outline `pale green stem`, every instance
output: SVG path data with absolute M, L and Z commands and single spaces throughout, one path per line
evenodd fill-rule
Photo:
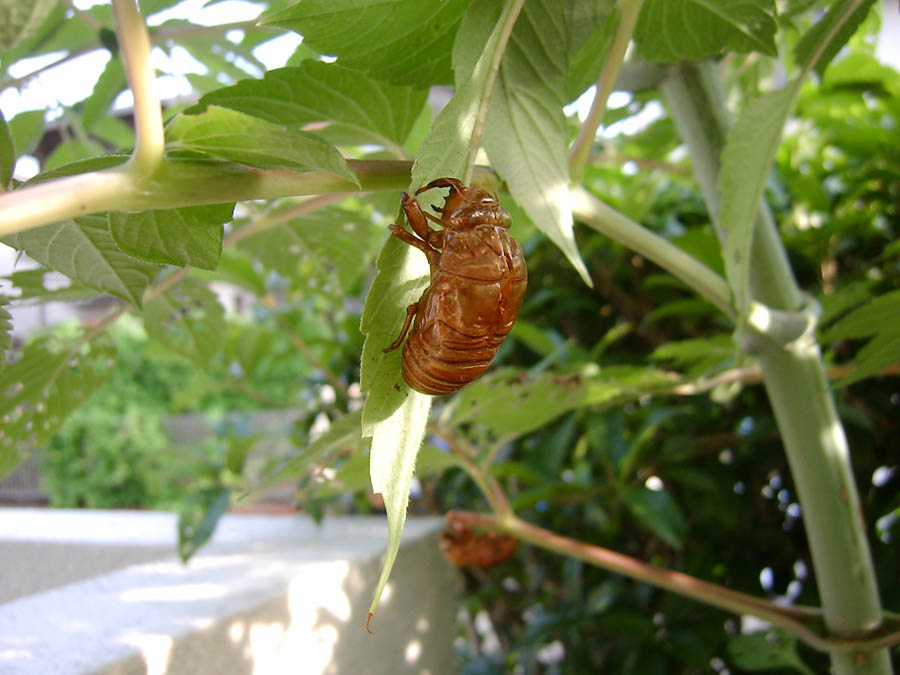
M 580 186 L 571 190 L 573 214 L 581 221 L 652 261 L 686 283 L 697 293 L 711 302 L 731 320 L 735 318 L 728 286 L 725 279 L 681 249 L 610 207 Z
M 349 160 L 348 164 L 358 177 L 362 187 L 324 172 L 309 172 L 299 173 L 261 169 L 225 163 L 191 162 L 166 160 L 154 175 L 138 187 L 133 175 L 124 167 L 66 177 L 38 183 L 0 195 L 0 237 L 74 217 L 113 210 L 134 212 L 237 201 L 330 193 L 387 190 L 402 190 L 408 184 L 411 165 L 409 161 L 377 161 Z
M 621 0 L 619 7 L 618 25 L 601 72 L 596 83 L 596 92 L 591 108 L 570 151 L 570 178 L 573 184 L 580 182 L 581 178 L 598 130 L 606 111 L 608 98 L 612 92 L 620 71 L 639 16 L 643 0 Z
M 783 348 L 770 348 L 759 356 L 763 379 L 778 423 L 800 503 L 826 626 L 835 639 L 849 639 L 875 630 L 882 623 L 882 611 L 864 524 L 860 518 L 860 504 L 852 472 L 846 438 L 827 385 L 818 346 L 811 333 Z M 696 168 L 696 176 L 715 221 L 719 203 L 717 190 L 718 160 L 731 124 L 717 72 L 711 64 L 685 65 L 673 71 L 661 87 Z M 804 296 L 796 285 L 777 231 L 765 205 L 761 204 L 756 220 L 751 256 L 751 297 L 770 307 L 792 311 L 801 308 Z M 892 672 L 887 650 L 832 652 L 832 666 L 836 675 L 887 674 Z
M 145 23 L 134 0 L 113 0 L 117 38 L 123 58 L 128 81 L 134 97 L 134 115 L 136 139 L 135 150 L 128 165 L 140 181 L 153 173 L 163 160 L 164 136 L 161 106 L 155 90 L 155 70 L 150 62 L 151 44 Z

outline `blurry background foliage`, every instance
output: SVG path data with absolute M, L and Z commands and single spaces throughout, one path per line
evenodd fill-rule
M 220 238 L 252 222 L 271 222 L 225 248 L 217 261 L 198 243 L 193 257 L 177 262 L 172 251 L 145 266 L 154 277 L 159 262 L 193 266 L 180 282 L 143 300 L 144 321 L 126 315 L 101 336 L 85 342 L 86 328 L 67 325 L 15 349 L 113 354 L 71 397 L 71 410 L 44 439 L 43 486 L 54 506 L 177 508 L 181 513 L 181 553 L 187 557 L 207 538 L 224 509 L 288 481 L 297 507 L 314 515 L 379 510 L 368 491 L 367 442 L 359 439 L 360 309 L 399 197 L 393 192 L 354 197 L 294 218 L 302 199 L 246 203 L 198 236 Z M 486 454 L 519 516 L 544 528 L 750 593 L 818 605 L 801 512 L 765 393 L 757 383 L 730 382 L 697 396 L 627 396 L 624 404 L 562 403 L 567 387 L 596 363 L 618 383 L 666 372 L 710 376 L 739 366 L 729 325 L 713 307 L 648 261 L 588 228 L 576 227 L 576 240 L 595 289 L 588 289 L 561 252 L 540 233 L 511 199 L 504 197 L 529 265 L 529 289 L 518 322 L 484 381 L 436 403 L 433 418 Z M 877 373 L 896 364 L 900 302 L 900 76 L 872 56 L 878 14 L 873 12 L 823 78 L 806 82 L 765 190 L 799 281 L 824 307 L 820 331 L 829 364 L 861 368 L 847 381 L 837 372 L 834 394 L 848 437 L 882 595 L 891 610 L 900 598 L 900 469 L 900 396 L 896 376 Z M 501 567 L 461 571 L 462 624 L 459 640 L 465 673 L 545 672 L 698 673 L 710 671 L 826 672 L 827 658 L 784 635 L 743 637 L 731 615 L 561 556 L 524 545 Z M 621 96 L 605 115 L 604 129 L 631 118 L 651 121 L 597 140 L 583 182 L 615 208 L 722 272 L 719 248 L 685 154 L 656 89 Z M 88 98 L 60 109 L 62 117 L 47 125 L 43 113 L 19 113 L 8 122 L 19 153 L 37 156 L 43 170 L 132 145 L 132 129 L 108 107 L 126 84 L 120 64 L 112 59 Z M 389 108 L 370 120 L 382 139 L 373 155 L 373 130 L 337 124 L 322 134 L 356 157 L 409 156 L 432 121 L 421 85 L 451 82 L 449 59 L 424 64 L 417 81 L 395 81 Z M 189 76 L 195 98 L 170 105 L 167 118 L 204 93 L 223 106 L 234 91 L 222 88 L 265 70 L 252 51 L 274 34 L 245 25 L 233 40 L 173 19 L 157 27 L 176 36 L 158 43 L 163 50 L 185 49 L 209 70 Z M 440 435 L 429 435 L 420 457 L 412 513 L 487 507 Z M 134 291 L 108 278 L 77 278 L 64 288 L 46 288 L 39 273 L 19 270 L 6 276 L 15 303 L 109 299 L 113 311 Z M 1 55 L 3 85 L 18 83 L 9 66 L 23 56 L 84 49 L 98 40 L 58 4 L 35 36 Z M 273 409 L 292 412 L 289 444 L 267 454 L 251 425 L 233 414 Z M 777 61 L 733 54 L 721 62 L 724 81 L 737 91 L 776 74 Z M 192 411 L 210 420 L 214 433 L 203 441 L 178 443 L 166 429 L 171 417 Z M 301 44 L 287 61 L 300 82 L 319 66 L 316 57 L 332 47 L 326 40 Z M 228 314 L 208 286 L 214 281 L 238 288 L 245 303 Z M 111 26 L 109 6 L 86 9 L 89 25 Z M 174 3 L 142 2 L 148 16 Z M 406 115 L 395 128 L 385 122 L 391 111 Z M 573 140 L 580 123 L 572 113 L 567 130 Z M 118 243 L 127 248 L 127 222 Z M 788 8 L 824 5 L 794 2 Z

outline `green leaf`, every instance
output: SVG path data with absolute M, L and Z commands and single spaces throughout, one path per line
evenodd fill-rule
M 12 317 L 7 308 L 9 300 L 6 296 L 0 294 L 0 373 L 5 368 L 6 362 L 5 352 L 12 348 Z
M 370 457 L 370 472 L 373 490 L 382 494 L 388 518 L 388 542 L 382 573 L 375 589 L 369 615 L 373 614 L 388 579 L 399 548 L 416 456 L 423 436 L 432 398 L 411 390 L 401 374 L 401 348 L 385 355 L 382 350 L 394 340 L 406 315 L 405 307 L 418 300 L 427 281 L 428 265 L 423 254 L 391 235 L 376 260 L 377 272 L 366 298 L 360 325 L 361 331 L 366 335 L 361 362 L 361 388 L 367 395 L 361 421 L 362 436 L 373 436 Z
M 66 286 L 59 286 L 51 276 L 57 273 L 43 268 L 35 268 L 16 271 L 4 278 L 8 280 L 18 292 L 16 299 L 17 303 L 26 304 L 37 304 L 45 302 L 81 300 L 98 297 L 98 291 L 89 288 L 77 282 L 72 281 Z
M 438 474 L 450 468 L 462 467 L 463 463 L 459 456 L 455 453 L 440 449 L 431 444 L 426 442 L 420 447 L 417 459 L 415 470 L 416 475 L 420 477 L 426 477 Z
M 104 154 L 105 150 L 102 144 L 91 138 L 73 138 L 58 145 L 43 163 L 42 168 L 47 171 L 76 162 L 89 159 Z
M 123 63 L 120 58 L 113 56 L 107 63 L 104 70 L 97 80 L 90 95 L 85 101 L 81 119 L 82 125 L 85 131 L 90 131 L 101 118 L 106 116 L 112 104 L 119 93 L 128 86 Z
M 370 460 L 373 489 L 383 493 L 388 516 L 389 539 L 385 565 L 369 612 L 374 611 L 398 550 L 415 460 L 427 421 L 432 398 L 410 390 L 402 376 L 400 367 L 401 349 L 385 355 L 382 350 L 394 340 L 404 318 L 406 306 L 418 300 L 426 281 L 427 262 L 422 254 L 394 237 L 389 237 L 376 263 L 378 272 L 367 297 L 361 321 L 362 332 L 366 334 L 361 365 L 361 388 L 368 393 L 363 415 L 363 434 L 373 436 Z M 512 2 L 506 1 L 489 36 L 479 45 L 480 53 L 471 75 L 441 113 L 420 146 L 412 174 L 411 189 L 439 176 L 465 176 L 472 169 L 477 148 L 473 142 L 476 117 L 490 98 L 490 64 L 501 46 L 501 32 L 512 16 Z
M 90 351 L 78 350 L 51 351 L 46 340 L 34 342 L 25 347 L 19 359 L 5 368 L 0 374 L 0 414 L 3 423 L 0 427 L 0 480 L 7 475 L 34 449 L 43 446 L 68 415 L 81 405 L 105 379 L 115 353 L 112 348 L 93 344 Z
M 723 365 L 732 362 L 735 354 L 735 346 L 731 335 L 717 335 L 706 338 L 700 338 L 668 342 L 655 349 L 649 357 L 655 361 L 669 361 L 679 368 L 685 369 L 695 375 Z
M 723 3 L 718 0 L 645 0 L 634 32 L 639 55 L 648 61 L 674 62 L 682 60 L 697 60 L 729 50 L 741 52 L 757 51 L 775 57 L 777 50 L 774 39 L 777 27 L 775 18 L 776 8 L 774 0 L 743 0 L 739 2 Z
M 746 316 L 750 302 L 749 274 L 751 245 L 753 238 L 753 225 L 766 181 L 780 141 L 782 130 L 799 92 L 801 81 L 796 79 L 779 90 L 765 94 L 748 102 L 744 107 L 729 134 L 721 158 L 721 169 L 718 179 L 718 188 L 722 197 L 718 218 L 719 226 L 725 234 L 723 257 L 727 279 L 737 302 L 739 316 Z
M 221 106 L 259 117 L 273 123 L 299 127 L 314 122 L 331 123 L 321 133 L 335 142 L 350 145 L 377 143 L 389 148 L 400 158 L 404 155 L 402 147 L 427 99 L 427 90 L 393 86 L 377 81 L 360 71 L 347 68 L 341 64 L 307 60 L 298 67 L 268 71 L 263 80 L 244 80 L 232 86 L 215 90 L 201 99 L 200 104 Z
M 178 551 L 183 562 L 189 560 L 199 548 L 206 544 L 213 534 L 219 520 L 227 511 L 230 504 L 231 492 L 230 488 L 216 488 L 202 491 L 188 498 L 179 511 L 178 526 Z
M 18 233 L 4 239 L 4 243 L 23 251 L 33 259 L 45 266 L 54 269 L 91 288 L 117 296 L 136 307 L 140 307 L 143 292 L 156 276 L 159 270 L 157 266 L 136 260 L 125 254 L 118 248 L 109 231 L 106 215 L 91 215 L 61 222 Z
M 850 312 L 826 330 L 822 336 L 822 340 L 829 342 L 839 340 L 865 337 L 879 333 L 898 330 L 896 317 L 900 310 L 900 289 L 883 294 Z
M 596 82 L 600 73 L 618 23 L 620 15 L 617 8 L 594 17 L 595 28 L 574 54 L 571 54 L 566 75 L 566 98 L 570 101 L 575 99 Z M 577 22 L 573 28 L 577 28 L 579 24 L 584 22 Z
M 800 66 L 805 69 L 812 67 L 821 77 L 829 64 L 856 31 L 874 5 L 875 0 L 840 0 L 830 5 L 824 16 L 811 27 L 796 44 L 794 48 L 794 56 Z
M 211 156 L 266 169 L 297 171 L 325 171 L 359 186 L 359 181 L 337 149 L 312 134 L 269 123 L 258 118 L 211 105 L 205 112 L 194 115 L 180 114 L 170 123 L 166 130 L 169 148 L 193 151 Z
M 311 467 L 320 467 L 331 461 L 336 454 L 345 450 L 358 447 L 362 439 L 361 428 L 362 410 L 357 410 L 349 413 L 332 421 L 328 429 L 314 441 L 310 443 L 284 465 L 265 478 L 267 482 L 308 472 Z
M 804 675 L 813 675 L 813 671 L 807 667 L 800 657 L 797 651 L 797 639 L 793 636 L 779 630 L 763 631 L 745 635 L 737 635 L 729 638 L 727 647 L 728 653 L 734 665 L 744 670 L 753 671 L 770 670 L 784 668 L 792 668 Z
M 237 247 L 253 256 L 265 266 L 307 287 L 314 278 L 319 287 L 340 294 L 349 292 L 351 285 L 368 269 L 387 230 L 374 226 L 362 211 L 336 207 L 316 211 L 288 221 L 277 227 L 251 235 L 240 241 Z
M 66 25 L 76 23 L 68 21 L 67 10 L 61 3 L 54 3 L 52 8 L 37 30 L 13 48 L 7 50 L 0 47 L 3 57 L 0 61 L 0 74 L 6 79 L 9 75 L 9 67 L 21 59 L 32 57 L 58 50 L 52 45 L 54 37 L 61 32 Z M 7 0 L 11 4 L 18 4 L 11 0 Z
M 212 270 L 216 268 L 222 250 L 223 224 L 231 220 L 234 203 L 188 207 L 166 210 L 156 210 L 137 213 L 111 212 L 109 216 L 109 229 L 116 243 L 125 253 L 144 261 L 182 266 L 189 265 L 203 269 Z
M 306 45 L 322 53 L 338 56 L 341 63 L 348 67 L 362 70 L 379 79 L 420 88 L 451 82 L 450 52 L 458 26 L 469 0 L 399 0 L 388 2 L 381 0 L 302 0 L 289 8 L 263 19 L 262 25 L 277 25 L 302 34 Z
M 569 186 L 568 153 L 568 135 L 562 107 L 566 102 L 567 44 L 570 36 L 567 17 L 552 0 L 532 0 L 525 4 L 517 20 L 501 64 L 484 130 L 484 145 L 493 166 L 508 185 L 513 197 L 535 223 L 563 252 L 588 286 L 593 284 L 575 245 Z M 464 47 L 472 42 L 483 43 L 482 7 L 493 4 L 490 0 L 473 3 L 460 29 L 461 40 L 454 54 L 458 77 L 466 71 L 472 56 Z M 463 35 L 470 38 L 462 43 Z
M 10 120 L 8 124 L 18 156 L 26 155 L 32 152 L 43 135 L 45 110 L 35 110 L 20 113 Z
M 32 36 L 42 24 L 56 4 L 55 0 L 31 0 L 23 2 L 22 0 L 0 0 L 0 51 L 5 51 L 13 48 Z
M 372 436 L 378 425 L 389 420 L 407 398 L 418 396 L 408 388 L 401 372 L 401 348 L 384 355 L 383 350 L 397 337 L 406 315 L 406 307 L 418 300 L 427 284 L 428 265 L 423 255 L 395 237 L 390 237 L 376 260 L 377 273 L 367 295 L 360 326 L 361 332 L 366 335 L 361 362 L 361 390 L 368 394 L 362 418 L 363 436 Z
M 509 11 L 508 4 L 504 10 L 495 3 L 474 3 L 469 10 L 454 47 L 454 60 L 457 78 L 455 95 L 439 114 L 429 132 L 420 144 L 412 171 L 410 192 L 436 178 L 447 176 L 465 178 L 474 164 L 478 148 L 473 142 L 478 114 L 491 99 L 490 65 L 500 47 L 500 29 Z
M 155 295 L 144 303 L 144 322 L 148 335 L 166 346 L 174 352 L 206 368 L 223 343 L 225 335 L 224 312 L 215 295 L 205 286 L 191 279 L 184 279 L 175 287 Z
M 61 177 L 102 170 L 124 165 L 129 159 L 129 155 L 119 154 L 117 155 L 105 155 L 78 160 L 72 162 L 38 174 L 24 184 L 31 185 Z
M 900 291 L 892 291 L 876 298 L 870 302 L 853 310 L 824 332 L 821 339 L 826 342 L 849 339 L 872 337 L 857 353 L 852 361 L 855 366 L 854 371 L 837 382 L 835 386 L 845 386 L 878 373 L 887 367 L 900 363 L 900 327 L 895 318 L 900 312 Z
M 401 536 L 406 517 L 408 500 L 416 457 L 424 435 L 424 425 L 418 421 L 427 418 L 432 398 L 411 391 L 396 413 L 379 427 L 379 432 L 373 436 L 370 454 L 370 474 L 373 492 L 381 494 L 384 501 L 388 523 L 388 542 L 383 569 L 375 590 L 369 614 L 373 615 L 399 550 Z
M 0 112 L 0 193 L 7 190 L 12 178 L 13 173 L 16 162 L 16 152 L 14 140 L 9 127 L 1 111 Z
M 647 394 L 664 391 L 674 385 L 669 375 L 659 370 L 626 366 L 598 369 L 592 363 L 580 370 L 564 374 L 546 372 L 530 377 L 516 369 L 502 369 L 486 374 L 457 394 L 451 419 L 454 424 L 473 423 L 482 424 L 498 434 L 523 434 L 542 426 L 567 411 L 584 406 L 608 407 L 621 405 Z
M 686 527 L 683 515 L 677 504 L 666 490 L 652 490 L 641 486 L 624 490 L 621 494 L 624 503 L 635 519 L 661 539 L 677 550 L 682 548 Z

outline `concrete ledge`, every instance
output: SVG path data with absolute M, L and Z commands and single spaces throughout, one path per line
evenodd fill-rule
M 171 514 L 146 512 L 104 512 L 0 509 L 0 549 L 5 587 L 22 585 L 7 572 L 34 570 L 45 576 L 41 592 L 0 604 L 0 672 L 9 675 L 104 673 L 110 675 L 310 673 L 455 673 L 455 575 L 441 556 L 435 541 L 442 519 L 410 519 L 388 589 L 373 622 L 375 635 L 366 634 L 364 624 L 387 538 L 385 519 L 361 517 L 329 519 L 320 527 L 302 516 L 226 515 L 212 542 L 184 567 L 174 555 L 175 517 Z M 72 559 L 83 580 L 73 583 Z M 125 566 L 110 572 L 112 558 Z M 131 565 L 135 556 L 154 560 Z M 54 578 L 46 569 L 65 570 Z

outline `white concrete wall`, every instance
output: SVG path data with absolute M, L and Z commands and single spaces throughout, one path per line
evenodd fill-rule
M 222 521 L 213 542 L 184 566 L 173 556 L 175 521 L 173 514 L 146 512 L 107 512 L 1 509 L 0 516 L 0 592 L 15 598 L 15 588 L 30 587 L 33 592 L 0 605 L 0 672 L 9 675 L 101 673 L 105 675 L 333 673 L 455 673 L 456 576 L 440 555 L 435 538 L 442 519 L 409 519 L 391 581 L 373 622 L 374 636 L 365 631 L 364 624 L 386 542 L 386 525 L 382 518 L 353 517 L 328 519 L 321 528 L 301 516 L 228 515 Z

